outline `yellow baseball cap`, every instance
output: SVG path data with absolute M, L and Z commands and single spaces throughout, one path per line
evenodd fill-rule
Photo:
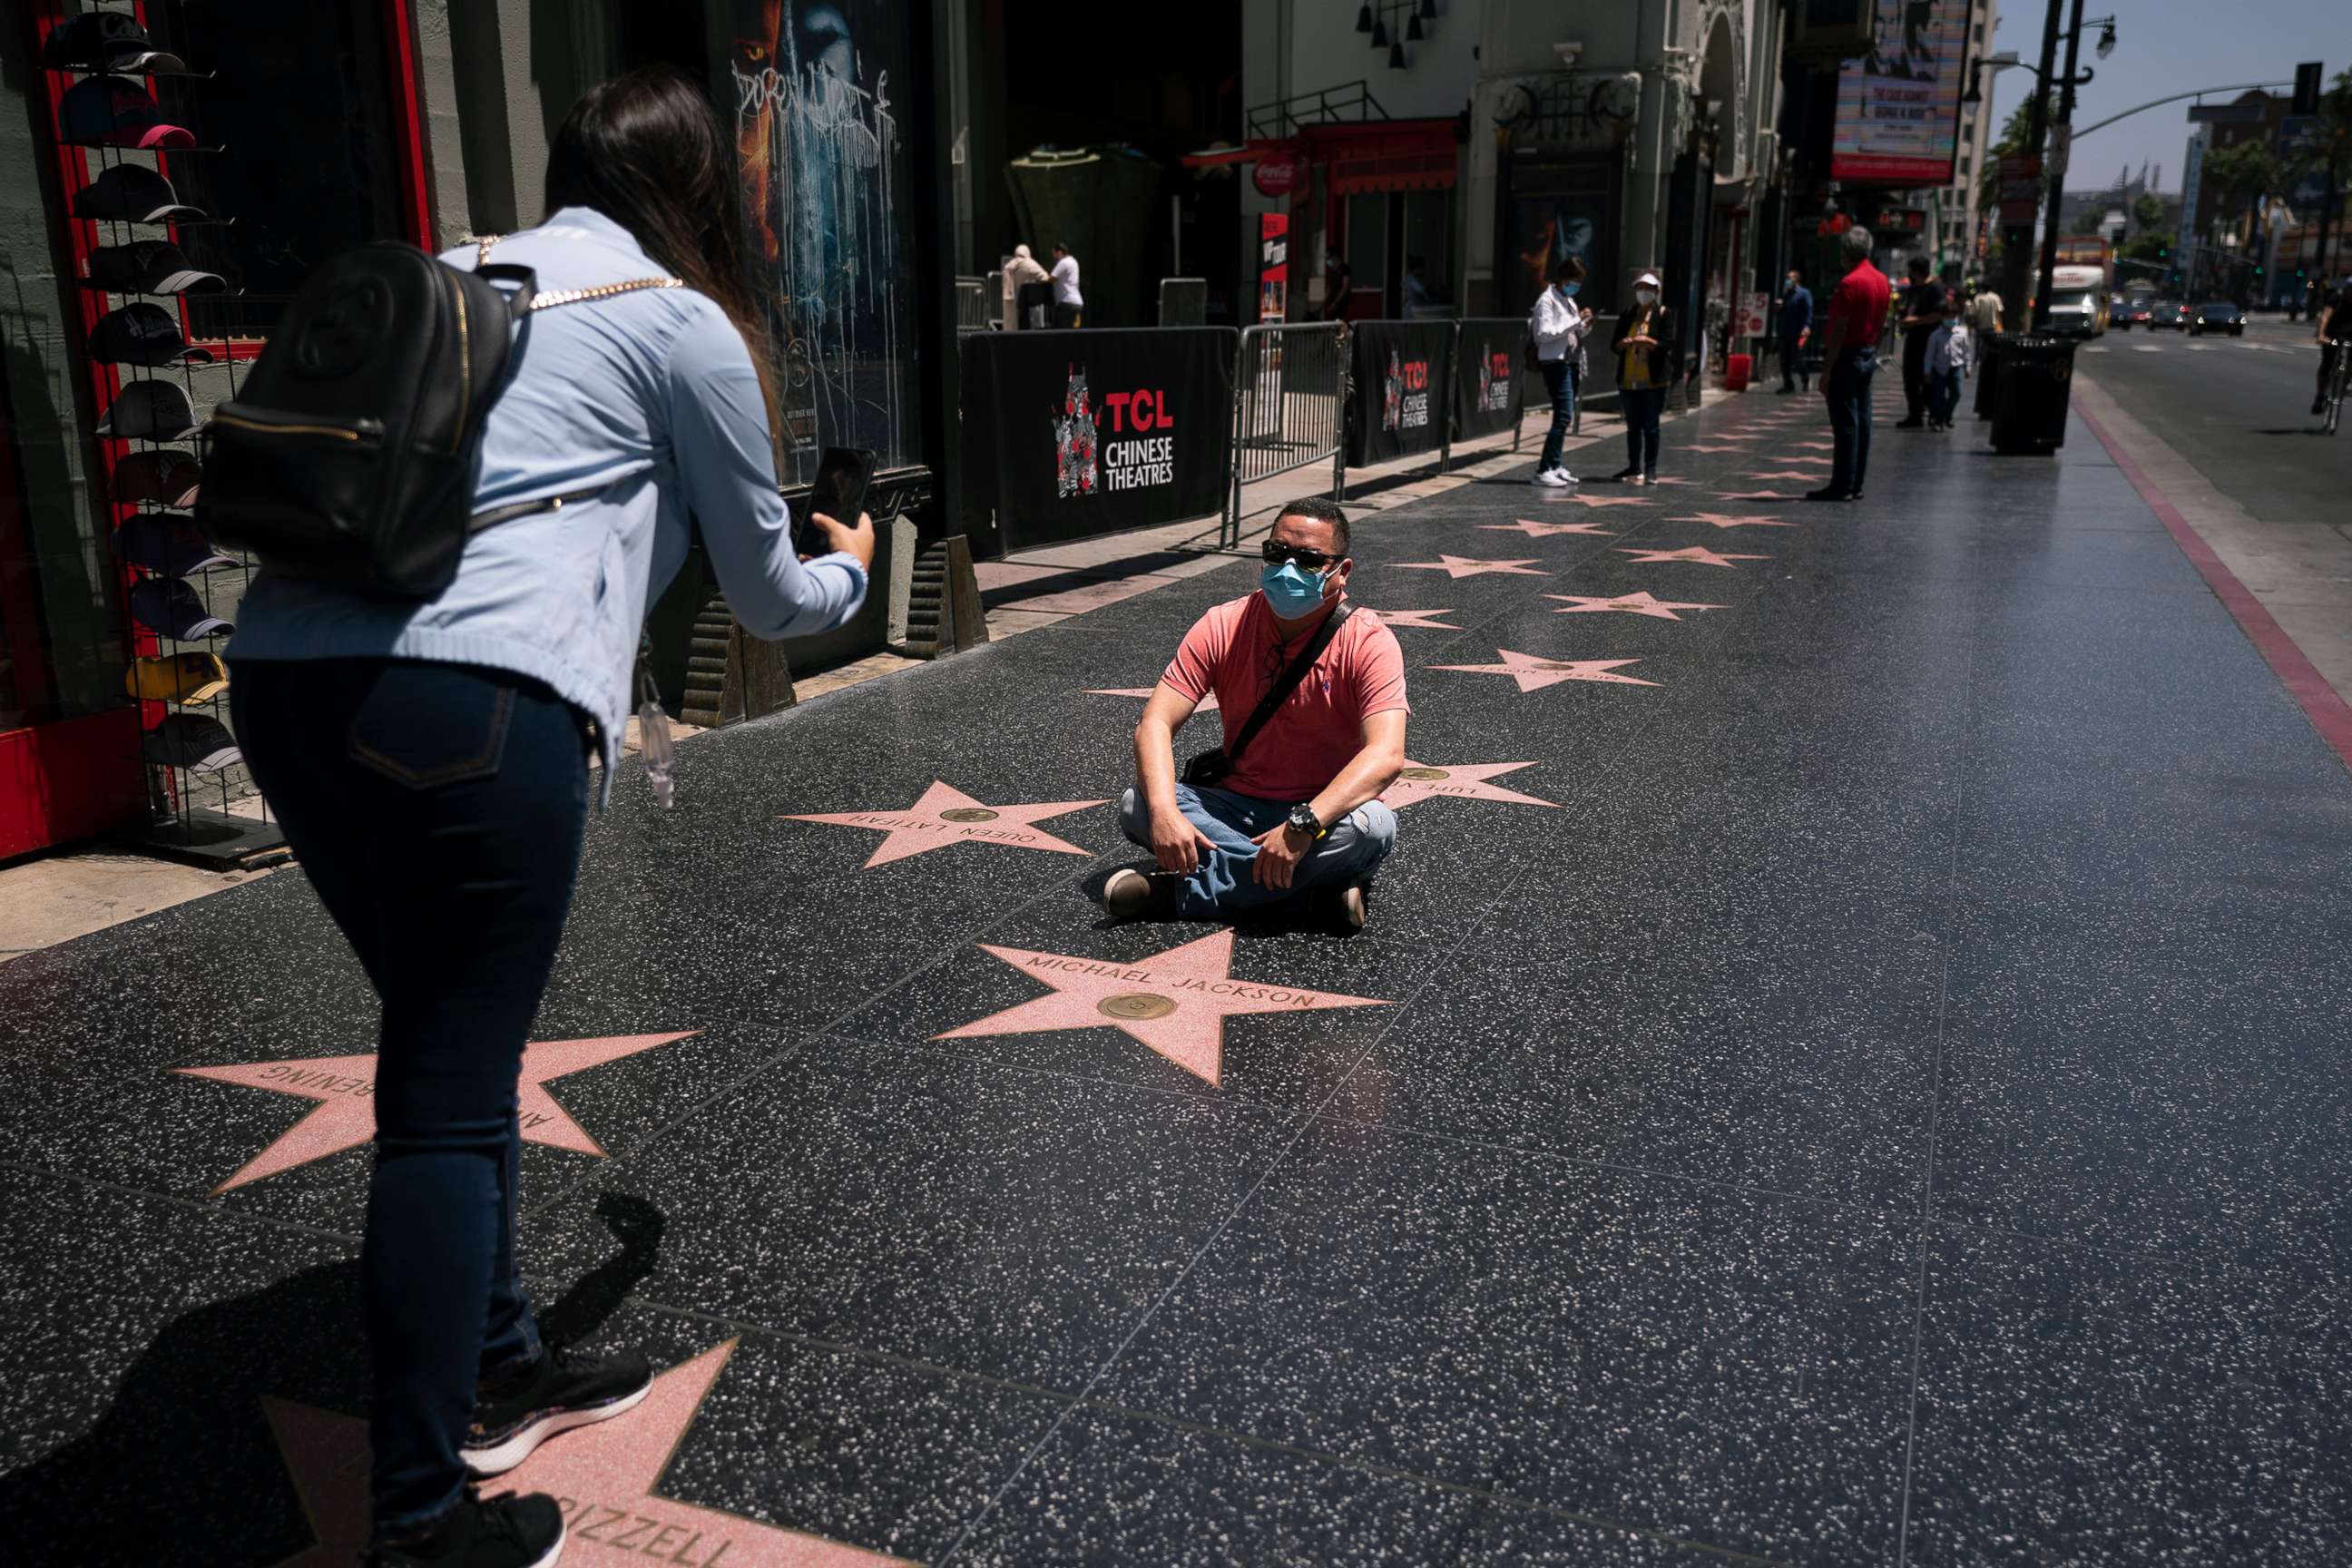
M 201 702 L 226 689 L 229 678 L 224 661 L 213 652 L 192 650 L 167 656 L 144 658 L 135 660 L 126 670 L 125 685 L 128 695 L 140 700 L 181 702 Z

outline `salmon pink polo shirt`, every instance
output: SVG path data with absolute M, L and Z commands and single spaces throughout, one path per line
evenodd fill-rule
M 1255 798 L 1285 803 L 1307 802 L 1322 790 L 1363 747 L 1363 721 L 1378 712 L 1409 710 L 1401 647 L 1393 633 L 1370 611 L 1357 606 L 1291 696 L 1254 738 L 1221 787 Z M 1284 647 L 1270 607 L 1261 592 L 1214 606 L 1190 628 L 1161 679 L 1197 705 L 1213 691 L 1218 699 L 1227 746 L 1245 724 L 1265 693 L 1297 656 L 1305 639 Z

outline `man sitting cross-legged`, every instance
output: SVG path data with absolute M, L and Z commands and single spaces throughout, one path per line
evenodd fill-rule
M 1281 901 L 1309 898 L 1350 930 L 1362 927 L 1370 874 L 1394 846 L 1396 816 L 1377 798 L 1403 767 L 1408 710 L 1401 647 L 1372 613 L 1344 604 L 1350 533 L 1345 513 L 1330 501 L 1309 498 L 1286 506 L 1263 549 L 1266 564 L 1257 592 L 1212 608 L 1188 632 L 1134 731 L 1139 782 L 1121 801 L 1121 826 L 1129 839 L 1153 851 L 1158 872 L 1116 871 L 1102 889 L 1105 908 L 1114 918 L 1227 919 Z M 1179 781 L 1173 733 L 1213 691 L 1218 700 L 1232 771 L 1213 781 Z M 1254 735 L 1244 735 L 1267 691 L 1320 639 L 1312 666 Z

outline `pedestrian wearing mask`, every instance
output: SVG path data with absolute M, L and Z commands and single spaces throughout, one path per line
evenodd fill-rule
M 1553 264 L 1550 285 L 1538 298 L 1531 316 L 1531 335 L 1538 362 L 1551 404 L 1552 418 L 1532 484 L 1558 489 L 1577 482 L 1564 464 L 1564 444 L 1574 420 L 1576 397 L 1587 366 L 1585 342 L 1594 313 L 1575 302 L 1587 269 L 1580 259 L 1568 256 Z
M 1035 260 L 1029 246 L 1025 244 L 1016 245 L 1013 254 L 1003 268 L 1004 331 L 1013 331 L 1026 326 L 1042 324 L 1042 321 L 1027 320 L 1028 310 L 1023 302 L 1024 289 L 1034 289 L 1043 290 L 1048 289 L 1050 276 L 1046 269 Z
M 749 279 L 733 142 L 698 89 L 663 68 L 593 87 L 572 109 L 550 149 L 542 225 L 497 243 L 496 260 L 534 268 L 541 296 L 668 274 L 685 286 L 644 288 L 531 316 L 482 433 L 472 504 L 476 515 L 562 499 L 472 532 L 451 584 L 424 603 L 374 600 L 264 570 L 245 599 L 229 656 L 236 738 L 296 856 L 382 998 L 375 1151 L 361 1268 L 372 1372 L 373 1563 L 377 1568 L 529 1568 L 556 1560 L 565 1530 L 557 1501 L 544 1495 L 479 1497 L 468 1481 L 509 1470 L 556 1433 L 620 1415 L 646 1395 L 653 1374 L 641 1354 L 594 1356 L 541 1342 L 517 1263 L 518 1069 L 572 901 L 589 802 L 592 752 L 608 795 L 620 753 L 644 608 L 685 561 L 692 517 L 734 616 L 753 635 L 772 638 L 839 627 L 862 605 L 875 542 L 870 521 L 814 520 L 831 550 L 806 563 L 796 555 L 778 479 L 761 309 Z M 486 241 L 441 258 L 468 269 L 491 253 Z
M 1645 270 L 1635 279 L 1633 308 L 1621 316 L 1612 335 L 1612 348 L 1617 355 L 1617 384 L 1626 422 L 1628 463 L 1613 479 L 1634 484 L 1655 484 L 1660 439 L 1660 420 L 1671 379 L 1675 327 L 1669 310 L 1660 302 L 1661 282 L 1656 273 Z
M 1862 499 L 1871 439 L 1871 401 L 1880 333 L 1891 309 L 1891 289 L 1887 278 L 1871 263 L 1872 235 L 1858 225 L 1844 231 L 1839 241 L 1849 269 L 1835 289 L 1825 313 L 1823 331 L 1824 393 L 1834 441 L 1830 483 L 1805 495 L 1813 501 L 1855 501 Z

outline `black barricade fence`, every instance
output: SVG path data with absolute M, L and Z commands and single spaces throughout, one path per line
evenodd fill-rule
M 976 556 L 995 557 L 1024 548 L 1220 513 L 1231 481 L 1231 433 L 1237 333 L 1230 327 L 1194 327 L 974 334 L 962 340 L 963 525 Z
M 1454 322 L 1398 322 L 1372 321 L 1350 323 L 1352 387 L 1347 462 L 1357 468 L 1411 454 L 1439 449 L 1446 442 L 1452 395 Z
M 1457 370 L 1454 379 L 1455 439 L 1465 440 L 1514 430 L 1525 407 L 1520 371 L 1529 336 L 1527 321 L 1506 318 L 1473 319 L 1460 321 Z

